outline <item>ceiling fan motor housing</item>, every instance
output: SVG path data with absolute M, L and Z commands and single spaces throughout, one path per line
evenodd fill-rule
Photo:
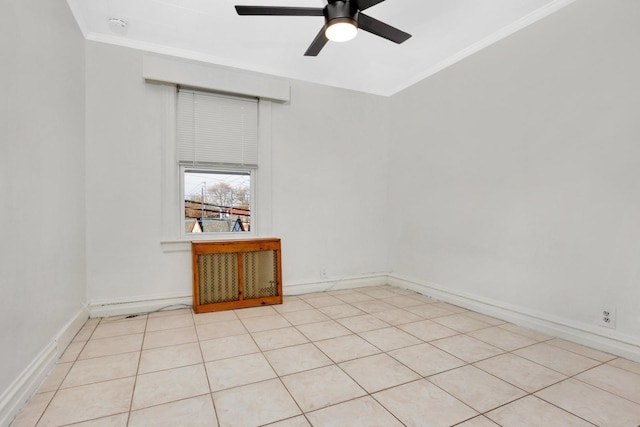
M 357 27 L 358 27 L 357 20 L 358 8 L 356 2 L 340 0 L 330 0 L 328 4 L 323 11 L 327 26 L 337 23 L 344 22 L 350 23 Z

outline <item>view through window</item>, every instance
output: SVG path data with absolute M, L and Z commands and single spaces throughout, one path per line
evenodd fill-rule
M 186 169 L 184 173 L 184 221 L 186 233 L 247 232 L 251 230 L 251 171 L 227 171 L 199 170 Z

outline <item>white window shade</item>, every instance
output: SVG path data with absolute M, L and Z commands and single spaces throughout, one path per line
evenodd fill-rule
M 181 164 L 198 165 L 222 165 L 226 164 L 248 166 L 254 167 L 258 165 L 258 104 L 256 100 L 230 97 L 189 90 L 180 89 L 178 95 L 177 118 L 178 159 Z

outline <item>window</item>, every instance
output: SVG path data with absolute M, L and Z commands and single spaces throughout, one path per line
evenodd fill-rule
M 177 154 L 180 171 L 182 234 L 186 237 L 214 233 L 253 233 L 252 221 L 256 215 L 255 206 L 255 183 L 258 167 L 258 103 L 256 99 L 233 97 L 179 88 L 177 100 Z
M 224 171 L 201 168 L 183 168 L 181 175 L 183 176 L 184 214 L 185 233 L 251 232 L 251 182 L 253 174 L 251 170 L 240 170 Z

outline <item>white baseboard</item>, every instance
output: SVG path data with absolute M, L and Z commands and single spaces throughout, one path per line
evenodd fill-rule
M 152 296 L 145 298 L 133 298 L 129 300 L 116 300 L 92 302 L 88 307 L 90 318 L 138 314 L 156 311 L 174 306 L 192 306 L 193 301 L 192 294 L 187 295 Z
M 364 275 L 359 276 L 345 277 L 337 279 L 325 279 L 320 281 L 285 284 L 283 287 L 283 295 L 288 296 L 298 295 L 316 292 L 324 292 L 328 291 L 349 289 L 372 286 L 380 286 L 388 284 L 388 275 L 386 273 L 382 274 Z
M 23 371 L 3 393 L 0 397 L 0 426 L 4 427 L 9 425 L 24 407 L 53 368 L 56 362 L 64 352 L 69 344 L 87 320 L 89 313 L 83 308 L 65 325 L 59 331 L 45 347 L 29 364 Z
M 557 337 L 635 361 L 640 362 L 640 341 L 635 337 L 607 329 L 582 323 L 517 306 L 507 304 L 501 301 L 492 300 L 474 295 L 458 292 L 432 283 L 422 282 L 391 275 L 387 277 L 390 285 L 413 290 L 419 293 L 506 321 L 552 336 Z

